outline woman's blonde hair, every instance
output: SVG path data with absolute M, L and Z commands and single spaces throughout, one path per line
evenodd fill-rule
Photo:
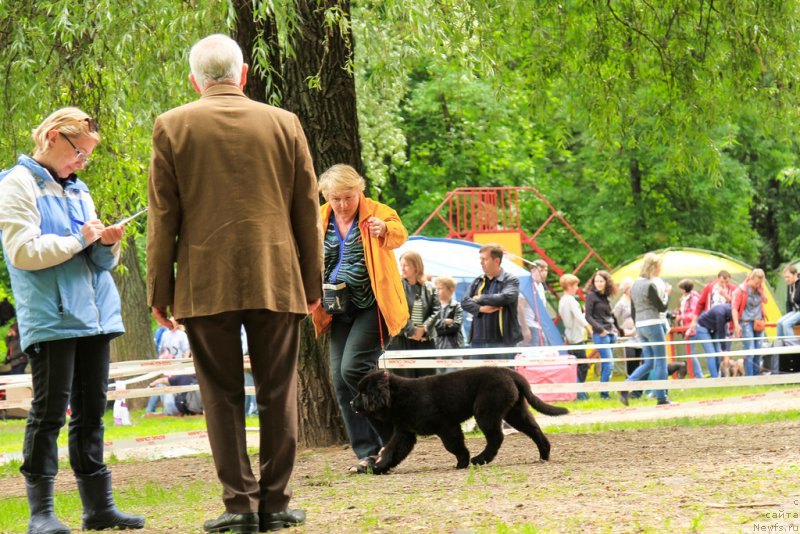
M 650 252 L 650 253 L 645 254 L 641 267 L 640 276 L 647 279 L 653 278 L 655 270 L 663 264 L 663 255 Z
M 632 287 L 634 280 L 629 276 L 623 279 L 620 283 L 618 287 L 618 290 L 622 293 L 623 293 Z
M 751 279 L 756 278 L 763 280 L 765 279 L 765 273 L 762 269 L 758 268 L 755 268 L 748 274 L 747 279 Z
M 562 288 L 565 289 L 572 286 L 578 286 L 580 282 L 578 277 L 570 273 L 566 273 L 560 277 L 559 282 Z
M 455 279 L 449 276 L 441 275 L 443 276 L 437 276 L 435 280 L 435 284 L 441 284 L 445 288 L 451 291 L 455 290 L 457 283 Z
M 405 251 L 400 257 L 400 261 L 404 260 L 414 268 L 416 272 L 416 283 L 420 285 L 424 285 L 427 279 L 424 273 L 424 265 L 420 254 L 415 251 Z
M 85 136 L 90 138 L 99 143 L 100 137 L 97 131 L 97 124 L 87 113 L 76 107 L 66 107 L 57 110 L 49 115 L 32 133 L 32 137 L 35 144 L 34 154 L 44 154 L 49 150 L 49 146 L 47 134 L 52 130 L 56 130 L 69 137 Z
M 327 201 L 331 192 L 338 191 L 346 191 L 357 190 L 362 193 L 365 190 L 366 182 L 351 165 L 344 164 L 336 164 L 327 169 L 319 178 L 319 190 Z

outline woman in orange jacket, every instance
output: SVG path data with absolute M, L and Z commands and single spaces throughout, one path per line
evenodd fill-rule
M 364 196 L 365 181 L 351 166 L 339 164 L 333 166 L 320 176 L 320 190 L 327 202 L 321 206 L 322 227 L 324 231 L 324 290 L 323 305 L 314 312 L 313 319 L 317 335 L 330 331 L 330 356 L 333 384 L 350 442 L 359 462 L 350 469 L 355 473 L 369 472 L 374 465 L 378 452 L 391 436 L 392 427 L 356 414 L 350 406 L 360 379 L 374 368 L 390 336 L 397 335 L 408 322 L 409 312 L 393 249 L 407 241 L 408 234 L 395 210 Z

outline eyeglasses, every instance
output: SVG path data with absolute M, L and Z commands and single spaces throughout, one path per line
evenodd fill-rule
M 75 146 L 73 142 L 69 138 L 65 133 L 59 132 L 59 133 L 71 146 L 74 149 L 76 157 L 79 162 L 84 164 L 88 163 L 88 157 L 82 150 Z

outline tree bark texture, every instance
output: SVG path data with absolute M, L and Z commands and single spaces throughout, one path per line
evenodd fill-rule
M 300 351 L 298 363 L 298 402 L 299 424 L 299 442 L 306 446 L 321 447 L 346 443 L 347 437 L 336 400 L 330 376 L 328 334 L 316 340 L 313 324 L 310 317 L 302 321 Z
M 124 273 L 117 269 L 111 272 L 121 296 L 121 303 L 122 317 L 126 330 L 125 334 L 114 339 L 111 345 L 111 361 L 114 362 L 155 358 L 156 354 L 155 344 L 151 327 L 150 315 L 146 297 L 146 286 L 139 265 L 135 241 L 132 236 L 127 236 L 121 255 L 120 263 L 125 269 Z
M 270 16 L 263 20 L 255 20 L 253 0 L 233 0 L 233 5 L 238 23 L 234 29 L 233 36 L 242 49 L 245 63 L 249 64 L 250 70 L 244 92 L 251 99 L 265 103 L 270 101 L 270 96 L 275 95 L 278 99 L 282 98 L 284 91 L 284 85 L 281 70 L 282 59 L 278 36 L 277 24 L 274 16 Z M 260 37 L 267 46 L 266 54 L 271 76 L 267 77 L 254 57 L 254 48 Z
M 336 163 L 345 163 L 354 167 L 359 173 L 363 174 L 356 102 L 356 89 L 352 69 L 346 68 L 354 47 L 352 33 L 343 35 L 338 24 L 327 25 L 324 16 L 327 9 L 334 7 L 341 10 L 342 16 L 350 18 L 350 1 L 320 0 L 295 0 L 294 4 L 298 23 L 292 36 L 295 56 L 286 58 L 284 72 L 286 87 L 284 107 L 298 115 L 308 139 L 316 170 L 319 174 Z M 317 76 L 318 85 L 309 87 L 309 78 Z
M 277 37 L 277 22 L 273 14 L 269 14 L 264 21 L 254 21 L 252 4 L 247 0 L 235 0 L 234 5 L 237 12 L 237 26 L 233 34 L 252 64 L 253 41 L 261 35 L 269 47 L 268 55 L 275 82 L 271 86 L 255 80 L 264 73 L 251 71 L 245 91 L 250 98 L 264 103 L 276 95 L 281 97 L 282 106 L 298 115 L 306 133 L 317 173 L 335 163 L 350 163 L 360 170 L 361 163 L 355 102 L 355 83 L 353 78 L 341 70 L 348 53 L 347 46 L 339 32 L 330 32 L 330 46 L 335 53 L 327 53 L 319 47 L 324 43 L 326 32 L 322 14 L 315 9 L 326 7 L 314 1 L 297 6 L 297 19 L 301 21 L 293 34 L 297 56 L 290 69 L 286 65 L 290 63 L 279 47 Z M 298 388 L 299 444 L 305 447 L 316 447 L 347 443 L 347 437 L 335 397 L 330 374 L 328 335 L 316 340 L 312 321 L 307 317 L 302 323 L 300 350 L 298 362 Z M 309 89 L 307 79 L 322 70 L 323 90 Z M 313 51 L 309 43 L 317 43 Z
M 111 361 L 114 362 L 155 358 L 156 354 L 156 349 L 151 326 L 150 315 L 146 297 L 146 286 L 139 265 L 135 239 L 131 236 L 126 236 L 120 260 L 121 265 L 126 269 L 124 273 L 117 269 L 113 270 L 112 274 L 120 294 L 122 317 L 127 333 L 114 339 L 111 344 Z M 147 399 L 129 399 L 127 404 L 130 409 L 138 409 L 145 406 Z M 131 384 L 131 387 L 143 387 L 145 384 Z

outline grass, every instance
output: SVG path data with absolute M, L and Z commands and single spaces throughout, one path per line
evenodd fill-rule
M 153 483 L 148 483 L 138 486 L 130 486 L 114 489 L 115 501 L 124 512 L 144 514 L 148 517 L 158 516 L 159 525 L 181 533 L 186 525 L 200 525 L 206 517 L 205 507 L 217 505 L 219 500 L 219 489 L 202 481 L 181 484 L 180 488 Z M 25 532 L 29 515 L 26 497 L 4 498 L 0 513 L 0 532 Z M 75 526 L 81 523 L 82 506 L 77 491 L 57 492 L 55 500 L 55 512 L 57 517 L 67 524 Z
M 800 420 L 800 413 L 788 411 L 769 411 L 771 412 L 757 413 L 727 414 L 704 417 L 684 417 L 659 420 L 604 423 L 595 423 L 580 425 L 568 425 L 547 427 L 545 432 L 549 434 L 564 433 L 583 433 L 613 431 L 645 429 L 667 427 L 694 427 L 723 425 L 754 424 L 773 422 L 784 422 Z
M 167 417 L 145 418 L 143 410 L 131 412 L 131 426 L 115 426 L 111 409 L 104 415 L 105 435 L 106 442 L 144 436 L 202 430 L 206 429 L 205 419 L 201 417 Z M 21 452 L 24 436 L 25 420 L 12 420 L 0 421 L 0 453 Z M 58 443 L 59 447 L 67 445 L 67 430 L 65 426 L 60 433 Z M 246 418 L 246 426 L 259 426 L 258 418 L 255 416 Z
M 415 508 L 415 500 L 427 495 L 444 503 L 454 500 L 461 502 L 468 508 L 472 502 L 492 500 L 494 488 L 499 486 L 519 495 L 518 502 L 529 502 L 553 493 L 567 497 L 575 484 L 597 493 L 596 499 L 608 498 L 605 486 L 592 489 L 594 482 L 604 475 L 603 466 L 587 467 L 577 464 L 552 467 L 564 470 L 564 483 L 542 485 L 531 473 L 498 466 L 470 467 L 460 489 L 439 492 L 409 487 L 391 495 L 391 501 L 399 512 Z M 116 487 L 115 494 L 119 506 L 130 513 L 142 513 L 166 532 L 199 532 L 201 523 L 219 510 L 219 484 L 206 481 L 174 483 L 166 472 L 164 484 L 146 483 Z M 368 477 L 350 477 L 326 462 L 322 468 L 304 484 L 310 488 L 316 488 L 326 504 L 312 502 L 307 505 L 308 514 L 323 513 L 334 506 L 343 515 L 355 516 L 354 528 L 363 532 L 386 531 L 382 524 L 386 517 L 380 508 L 388 497 L 378 490 L 376 479 Z M 562 428 L 547 428 L 546 433 L 584 433 L 672 426 L 690 426 L 757 423 L 775 421 L 797 421 L 800 413 L 785 412 L 725 415 L 705 418 L 681 418 L 664 421 L 579 425 Z M 132 437 L 206 429 L 204 418 L 144 418 L 141 411 L 131 413 L 133 427 L 115 427 L 110 412 L 106 417 L 106 440 L 118 440 Z M 522 522 L 515 525 L 499 512 L 470 520 L 472 531 L 480 533 L 530 533 L 581 530 L 582 515 L 578 515 L 559 525 Z M 676 390 L 670 394 L 672 398 L 683 402 L 788 389 L 788 387 L 763 386 L 751 388 Z M 4 498 L 0 511 L 0 532 L 25 532 L 28 509 L 24 497 Z M 58 492 L 56 500 L 56 514 L 72 527 L 80 524 L 80 502 L 76 491 Z M 0 452 L 20 451 L 25 421 L 0 421 Z M 720 475 L 729 480 L 742 479 L 756 496 L 772 480 L 758 476 L 743 467 L 741 471 L 726 471 Z M 561 403 L 573 410 L 614 410 L 620 407 L 618 399 L 602 400 L 595 395 L 588 401 Z M 702 508 L 691 508 L 688 522 L 682 529 L 688 532 L 703 532 L 713 528 L 708 512 Z M 641 532 L 668 532 L 679 528 L 668 518 L 654 520 L 644 515 L 638 527 L 628 526 Z M 649 499 L 658 500 L 663 485 L 652 479 L 637 489 Z M 0 484 L 5 476 L 19 477 L 19 462 L 0 467 Z M 734 502 L 743 499 L 741 485 L 732 485 L 731 490 L 738 488 L 736 493 L 715 496 L 720 500 Z M 793 465 L 778 472 L 788 480 L 797 480 L 800 469 Z M 451 531 L 460 524 L 456 522 L 438 525 L 442 531 Z M 247 426 L 258 426 L 257 418 L 247 418 Z M 651 398 L 638 401 L 642 406 L 655 404 Z M 611 524 L 607 529 L 597 527 L 596 532 L 617 531 Z M 753 520 L 749 515 L 742 515 L 742 524 Z M 315 454 L 311 451 L 301 451 L 300 455 Z M 66 432 L 62 432 L 62 445 L 66 440 Z
M 716 416 L 704 418 L 680 418 L 663 421 L 645 421 L 576 425 L 548 428 L 549 433 L 577 433 L 671 426 L 697 426 L 727 424 L 745 424 L 766 422 L 778 420 L 800 420 L 800 414 L 793 412 L 767 412 L 755 414 L 739 414 Z M 106 441 L 113 441 L 144 436 L 202 430 L 206 429 L 204 417 L 169 417 L 145 418 L 143 409 L 131 412 L 131 426 L 115 426 L 110 409 L 104 417 Z M 670 397 L 673 401 L 687 402 L 748 395 L 793 389 L 784 385 L 670 390 Z M 21 452 L 24 435 L 25 420 L 7 420 L 0 422 L 0 453 Z M 616 393 L 612 393 L 612 399 L 603 399 L 593 392 L 588 400 L 554 403 L 568 407 L 573 412 L 613 410 L 621 407 Z M 9 471 L 18 472 L 18 462 L 0 466 L 0 477 L 5 476 Z M 654 404 L 654 399 L 645 398 L 630 400 L 631 406 L 649 406 Z M 60 434 L 58 442 L 60 447 L 67 445 L 67 432 L 65 427 Z M 253 416 L 246 419 L 247 426 L 259 426 L 258 418 Z
M 669 390 L 669 399 L 675 402 L 688 402 L 733 397 L 788 390 L 798 388 L 797 384 L 779 384 L 777 385 L 751 386 L 743 386 L 716 388 L 676 389 Z M 589 399 L 583 401 L 561 402 L 555 402 L 554 404 L 567 406 L 571 411 L 596 411 L 620 408 L 619 392 L 611 392 L 611 399 L 601 399 L 598 393 L 592 392 Z M 638 399 L 629 398 L 630 406 L 647 406 L 655 404 L 655 400 L 644 396 Z

